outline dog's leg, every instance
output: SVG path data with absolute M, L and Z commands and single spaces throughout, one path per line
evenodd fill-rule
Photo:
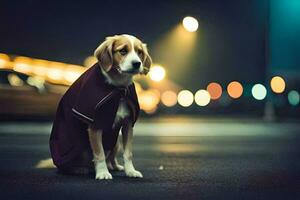
M 109 172 L 107 168 L 106 162 L 105 155 L 102 143 L 102 131 L 100 130 L 94 130 L 90 128 L 88 130 L 89 138 L 94 159 L 93 158 L 94 163 L 96 176 L 94 177 L 97 179 L 112 179 L 112 175 Z
M 123 154 L 124 162 L 124 168 L 125 172 L 128 177 L 137 177 L 141 178 L 143 177 L 142 173 L 136 170 L 135 169 L 133 165 L 133 155 L 132 151 L 133 133 L 133 129 L 131 124 L 133 124 L 130 122 L 128 123 L 126 123 L 122 128 L 122 136 L 124 152 Z
M 119 140 L 118 140 L 114 148 L 110 153 L 107 158 L 107 166 L 109 170 L 123 171 L 124 169 L 124 167 L 118 163 L 116 156 L 120 148 Z

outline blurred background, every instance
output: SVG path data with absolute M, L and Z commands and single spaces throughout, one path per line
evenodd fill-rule
M 171 116 L 232 117 L 257 117 L 267 120 L 296 119 L 300 117 L 300 83 L 300 38 L 300 2 L 296 0 L 251 0 L 247 1 L 233 0 L 220 1 L 216 0 L 204 1 L 199 0 L 183 1 L 141 1 L 135 0 L 130 3 L 123 1 L 50 1 L 27 0 L 23 1 L 1 1 L 0 62 L 0 119 L 52 119 L 55 113 L 57 104 L 65 91 L 83 72 L 96 62 L 92 52 L 107 36 L 125 33 L 134 35 L 147 43 L 154 62 L 148 77 L 139 77 L 135 80 L 143 117 Z

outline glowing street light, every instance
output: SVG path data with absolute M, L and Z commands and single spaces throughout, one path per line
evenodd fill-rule
M 44 60 L 38 59 L 34 59 L 33 62 L 33 67 L 34 65 L 33 72 L 34 74 L 38 76 L 45 77 L 49 68 L 49 63 L 51 62 Z
M 161 101 L 165 106 L 170 107 L 174 106 L 177 102 L 177 96 L 175 92 L 168 90 L 170 91 L 165 91 L 161 96 Z
M 195 101 L 197 105 L 201 106 L 205 106 L 209 104 L 211 97 L 208 91 L 201 89 L 203 90 L 198 90 L 195 94 Z
M 2 68 L 6 67 L 7 64 L 10 60 L 9 56 L 5 54 L 0 53 L 0 68 Z
M 71 83 L 72 83 L 77 79 L 80 77 L 81 73 L 76 71 L 65 71 L 63 74 L 64 79 L 68 82 Z
M 164 79 L 166 74 L 165 69 L 161 66 L 157 65 L 150 68 L 150 70 L 149 75 L 151 80 L 158 82 Z
M 195 17 L 188 16 L 184 18 L 182 22 L 183 23 L 183 27 L 188 31 L 190 32 L 194 32 L 197 31 L 198 27 L 198 23 L 197 19 L 193 18 Z
M 28 73 L 32 72 L 32 59 L 28 57 L 19 56 L 14 59 L 14 68 L 12 68 L 16 71 L 24 73 Z
M 228 91 L 229 96 L 235 99 L 240 98 L 243 93 L 243 86 L 241 85 L 242 84 L 236 81 L 232 81 L 229 85 L 228 83 L 227 89 L 227 93 Z
M 210 97 L 212 100 L 216 100 L 220 98 L 222 94 L 222 89 L 221 85 L 215 82 L 211 82 L 207 87 L 207 88 L 208 93 L 209 91 Z
M 297 91 L 293 90 L 289 92 L 288 95 L 288 99 L 289 103 L 293 106 L 297 106 L 300 102 L 300 95 Z
M 192 106 L 192 104 L 194 100 L 194 96 L 192 92 L 188 90 L 183 90 L 179 92 L 178 95 L 177 99 L 179 104 L 184 107 L 189 107 L 191 104 Z
M 252 93 L 253 97 L 257 100 L 263 100 L 266 96 L 267 95 L 267 91 L 264 85 L 260 84 L 255 84 L 252 88 Z
M 270 84 L 271 84 L 271 88 L 273 92 L 278 93 L 280 93 L 284 92 L 285 88 L 286 85 L 284 80 L 283 78 L 279 76 L 276 76 L 272 78 Z
M 157 104 L 159 103 L 160 99 L 157 93 L 153 90 L 147 90 L 143 91 L 138 94 L 138 98 L 140 103 L 141 109 L 145 111 L 145 112 L 150 114 L 155 112 L 157 108 Z
M 96 61 L 98 61 L 96 57 L 92 56 L 88 56 L 85 60 L 84 59 L 83 66 L 87 67 L 91 67 L 92 66 L 96 63 L 98 62 Z
M 49 69 L 47 72 L 47 78 L 51 79 L 53 81 L 57 81 L 57 82 L 63 79 L 63 71 L 62 69 L 52 68 L 53 69 Z

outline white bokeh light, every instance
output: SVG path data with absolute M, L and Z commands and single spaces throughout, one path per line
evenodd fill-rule
M 184 18 L 182 24 L 183 22 L 183 26 L 187 31 L 191 32 L 193 32 L 197 31 L 199 25 L 197 19 L 193 18 L 195 17 L 188 16 Z
M 254 98 L 258 100 L 262 100 L 266 97 L 267 93 L 267 91 L 264 85 L 260 84 L 255 84 L 252 88 L 252 94 Z
M 179 92 L 178 95 L 177 99 L 179 104 L 184 107 L 188 107 L 193 104 L 194 98 L 193 93 L 188 90 L 183 90 Z
M 150 70 L 149 75 L 151 80 L 158 82 L 164 79 L 166 73 L 164 68 L 161 66 L 157 65 L 150 68 Z
M 209 104 L 211 98 L 209 92 L 205 90 L 201 89 L 203 90 L 198 90 L 195 94 L 195 101 L 197 105 L 201 106 L 205 106 Z

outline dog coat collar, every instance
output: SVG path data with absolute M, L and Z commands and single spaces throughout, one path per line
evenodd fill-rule
M 133 123 L 135 122 L 139 112 L 139 106 L 134 84 L 132 84 L 126 87 L 119 87 L 113 86 L 107 83 L 104 76 L 101 71 L 99 65 L 95 64 L 80 77 L 75 84 L 79 90 L 77 93 L 74 105 L 72 108 L 72 111 L 75 116 L 85 122 L 92 124 L 99 125 L 99 121 L 110 121 L 105 124 L 111 124 L 115 115 L 121 98 L 124 98 L 129 106 Z M 110 126 L 108 125 L 105 127 L 107 128 Z M 98 128 L 102 128 L 101 126 Z

